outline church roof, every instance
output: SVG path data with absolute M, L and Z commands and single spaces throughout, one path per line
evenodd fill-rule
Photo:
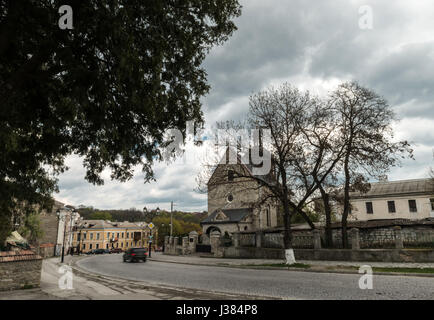
M 220 209 L 216 210 L 201 222 L 201 224 L 206 224 L 227 223 L 234 223 L 239 222 L 247 216 L 253 212 L 252 208 L 241 208 L 237 209 Z M 223 217 L 222 218 L 221 213 L 223 213 Z

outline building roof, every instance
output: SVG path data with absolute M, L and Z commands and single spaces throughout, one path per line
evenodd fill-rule
M 371 198 L 392 196 L 423 195 L 434 195 L 434 184 L 432 179 L 414 179 L 410 180 L 405 180 L 371 183 L 371 187 L 369 191 L 365 193 L 357 192 L 353 192 L 349 195 L 354 199 L 361 198 Z
M 126 221 L 122 222 L 114 222 L 106 220 L 84 220 L 79 224 L 78 228 L 88 229 L 92 228 L 93 229 L 113 229 L 117 228 L 122 229 L 137 229 L 142 228 L 147 226 L 147 224 L 142 222 L 139 222 L 135 223 Z
M 214 224 L 231 223 L 235 223 L 239 222 L 245 218 L 247 216 L 253 212 L 252 208 L 240 208 L 238 209 L 220 209 L 216 210 L 201 222 L 201 224 Z M 222 212 L 225 216 L 219 216 Z

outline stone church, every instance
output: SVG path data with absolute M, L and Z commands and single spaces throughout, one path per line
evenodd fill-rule
M 270 192 L 267 186 L 262 182 L 272 183 L 276 183 L 275 174 L 273 168 L 269 174 L 261 176 L 253 176 L 252 166 L 247 164 L 242 163 L 239 156 L 237 156 L 237 164 L 231 164 L 227 161 L 221 161 L 214 171 L 208 182 L 208 217 L 204 219 L 201 223 L 203 230 L 203 234 L 208 236 L 212 231 L 218 231 L 223 235 L 227 232 L 229 235 L 234 232 L 245 231 L 254 231 L 272 228 L 277 226 L 278 220 L 278 207 L 275 200 L 270 197 Z M 228 149 L 226 152 L 226 160 L 228 159 Z

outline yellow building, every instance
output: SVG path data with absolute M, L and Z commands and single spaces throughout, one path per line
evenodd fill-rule
M 113 222 L 102 220 L 84 220 L 75 228 L 73 238 L 73 246 L 75 249 L 80 248 L 80 252 L 84 253 L 96 249 L 106 249 L 119 248 L 123 250 L 134 247 L 149 247 L 149 243 L 151 231 L 146 222 L 138 222 L 134 223 L 130 222 Z M 152 239 L 158 239 L 158 234 L 155 227 L 152 231 Z M 155 243 L 151 243 L 153 248 L 156 244 Z

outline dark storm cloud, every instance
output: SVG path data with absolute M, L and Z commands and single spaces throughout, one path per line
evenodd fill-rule
M 248 97 L 253 93 L 286 80 L 301 88 L 318 89 L 322 94 L 341 81 L 355 80 L 379 93 L 387 99 L 401 120 L 396 126 L 397 137 L 414 142 L 416 161 L 405 161 L 402 168 L 395 168 L 390 174 L 391 179 L 414 178 L 426 176 L 428 166 L 432 165 L 432 150 L 434 146 L 434 31 L 434 12 L 432 0 L 421 0 L 414 2 L 403 0 L 390 1 L 382 0 L 371 1 L 353 0 L 246 0 L 241 2 L 243 6 L 242 16 L 236 20 L 238 31 L 222 46 L 214 48 L 204 62 L 211 88 L 210 94 L 203 99 L 205 117 L 209 126 L 218 120 L 242 119 L 248 110 Z M 85 182 L 81 164 L 76 158 L 71 165 L 71 170 L 60 178 L 61 198 L 73 204 L 83 203 L 102 208 L 157 207 L 168 209 L 171 200 L 179 204 L 178 209 L 193 210 L 206 210 L 206 195 L 199 195 L 192 190 L 196 187 L 195 179 L 201 164 L 191 163 L 181 166 L 158 164 L 155 169 L 157 182 L 144 185 L 140 173 L 126 184 L 108 181 L 104 187 L 94 187 Z M 373 13 L 373 30 L 363 30 L 359 28 L 359 8 L 363 5 L 370 5 Z

